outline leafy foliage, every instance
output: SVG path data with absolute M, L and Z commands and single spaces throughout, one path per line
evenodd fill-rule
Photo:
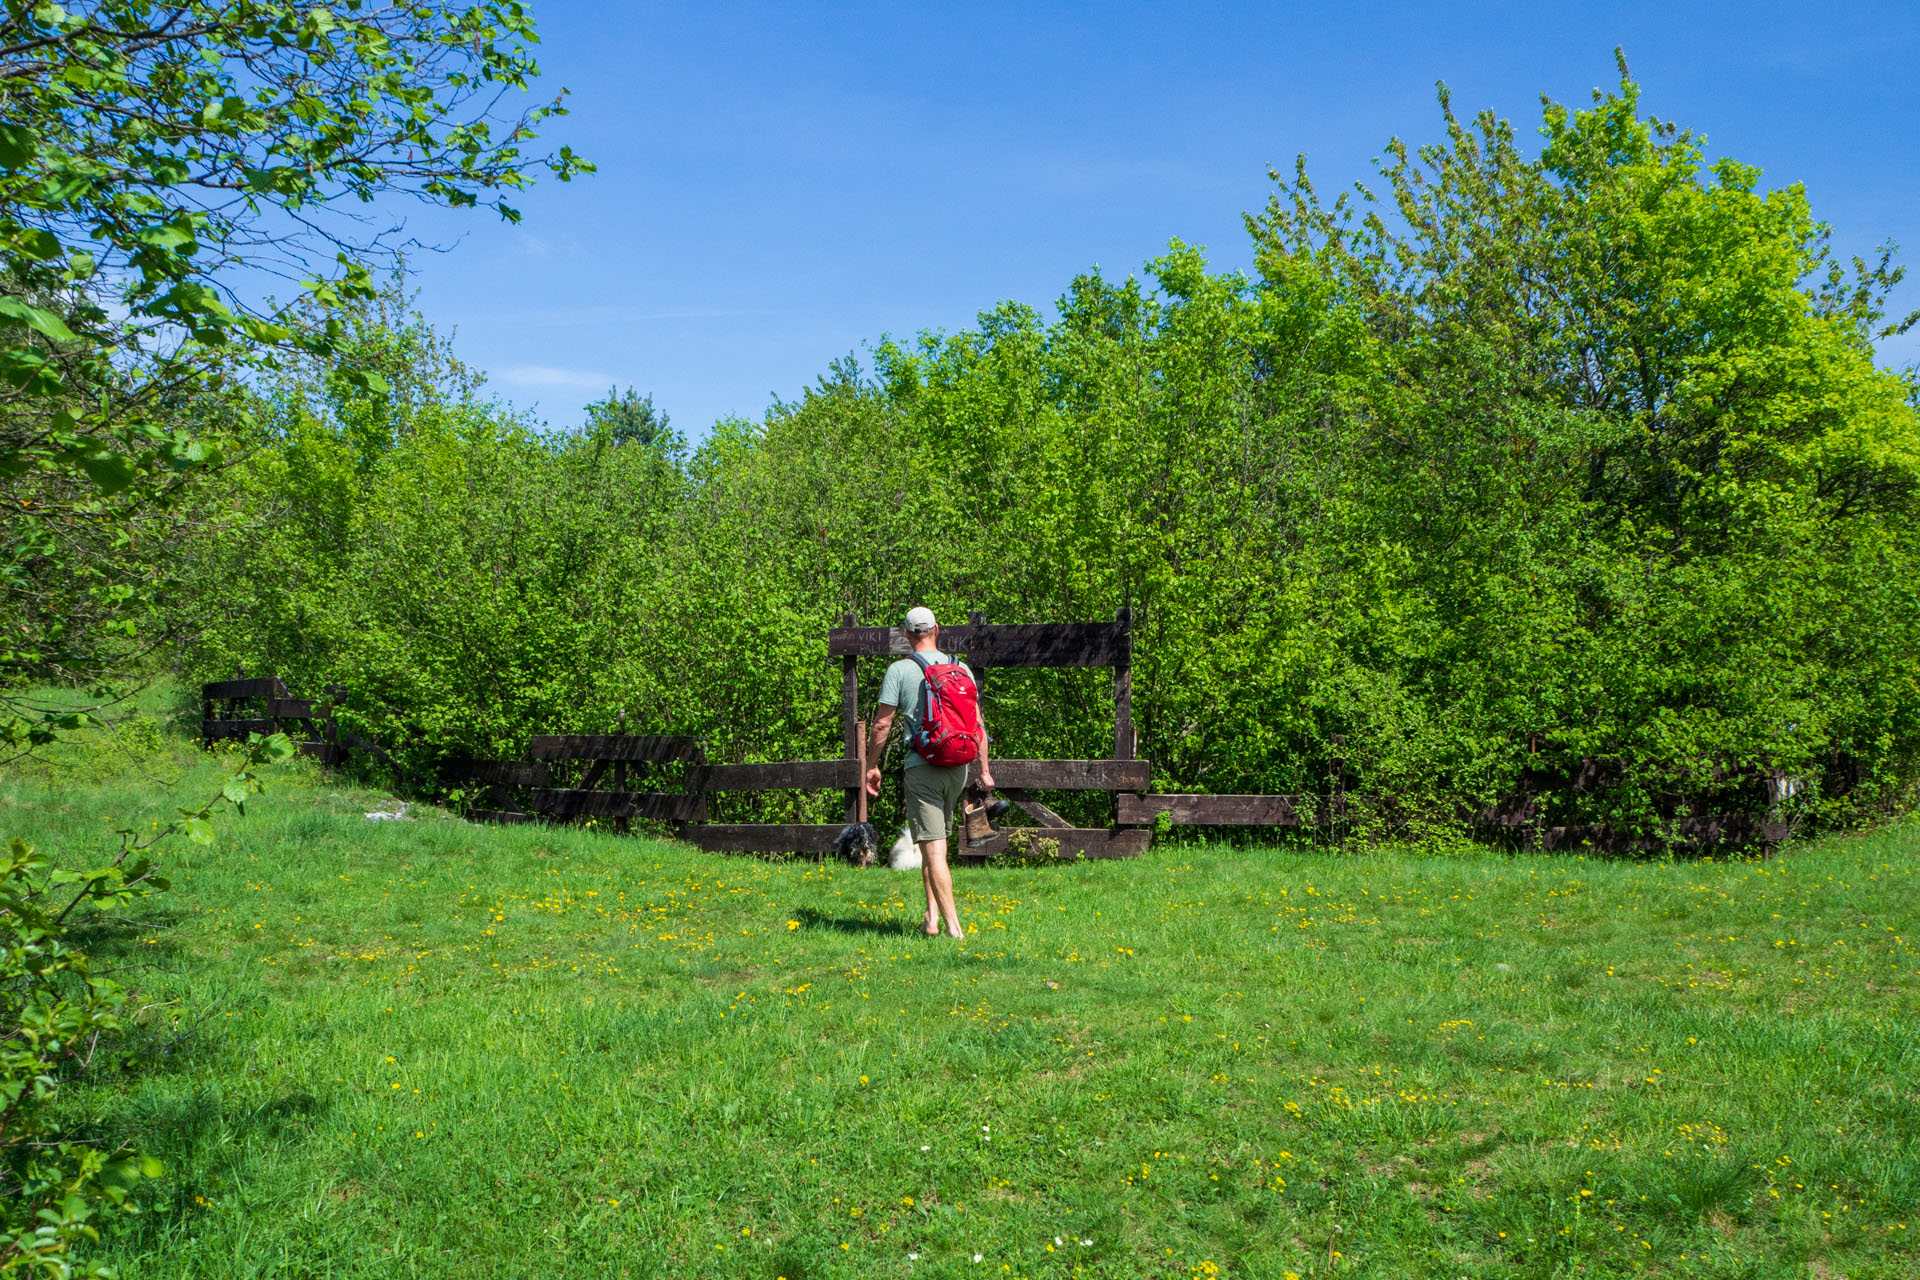
M 666 447 L 678 441 L 670 432 L 668 415 L 655 409 L 652 395 L 641 396 L 631 386 L 623 393 L 611 388 L 606 399 L 586 405 L 588 431 L 605 431 L 614 444 L 634 443 L 647 447 Z
M 226 612 L 191 660 L 196 670 L 273 669 L 305 689 L 340 682 L 389 739 L 516 756 L 530 732 L 610 730 L 620 709 L 651 731 L 701 733 L 720 759 L 837 754 L 838 681 L 816 638 L 844 610 L 891 623 L 912 603 L 1004 622 L 1099 618 L 1131 605 L 1139 631 L 1133 698 L 1142 747 L 1164 788 L 1343 795 L 1357 835 L 1455 840 L 1493 799 L 1546 772 L 1583 770 L 1596 785 L 1548 801 L 1543 822 L 1603 821 L 1658 839 L 1687 813 L 1766 810 L 1839 821 L 1909 798 L 1920 764 L 1920 571 L 1914 539 L 1920 436 L 1906 381 L 1874 366 L 1871 340 L 1898 270 L 1861 264 L 1847 284 L 1797 186 L 1761 194 L 1751 168 L 1704 161 L 1697 138 L 1640 116 L 1634 83 L 1582 111 L 1547 106 L 1542 152 L 1528 159 L 1505 121 L 1446 118 L 1445 141 L 1416 151 L 1395 142 L 1380 173 L 1384 193 L 1322 202 L 1302 170 L 1251 221 L 1257 273 L 1223 275 L 1178 242 L 1138 280 L 1076 279 L 1053 320 L 1007 303 L 967 332 L 880 343 L 869 374 L 849 360 L 761 422 L 722 421 L 692 455 L 620 445 L 609 431 L 546 437 L 475 399 L 422 399 L 388 447 L 360 449 L 350 425 L 391 398 L 336 384 L 249 469 L 241 494 L 269 539 L 236 531 L 193 556 L 202 614 Z M 1110 697 L 1100 672 L 1000 673 L 991 679 L 988 718 L 1004 755 L 1098 755 L 1111 744 Z M 765 816 L 831 815 L 827 799 L 766 799 Z
M 278 351 L 330 356 L 341 333 L 330 308 L 372 292 L 369 271 L 397 230 L 367 222 L 366 203 L 390 192 L 457 208 L 486 202 L 509 219 L 519 215 L 504 199 L 542 169 L 564 180 L 590 167 L 566 149 L 545 157 L 524 149 L 559 102 L 502 120 L 494 112 L 501 97 L 533 76 L 531 21 L 519 3 L 315 6 L 273 0 L 155 6 L 143 0 L 88 0 L 72 6 L 7 0 L 0 13 L 0 376 L 1 596 L 8 625 L 0 685 L 11 689 L 38 679 L 98 679 L 127 665 L 155 595 L 154 560 L 177 525 L 167 514 L 186 477 L 210 467 L 247 399 L 234 391 L 234 375 Z M 8 742 L 31 745 L 57 726 L 15 697 L 0 723 Z M 262 299 L 264 280 L 297 281 L 305 302 L 280 307 Z M 374 388 L 380 373 L 346 366 L 340 376 Z

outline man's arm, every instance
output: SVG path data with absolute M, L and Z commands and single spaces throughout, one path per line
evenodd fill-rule
M 983 791 L 991 791 L 995 787 L 990 763 L 989 738 L 984 719 L 984 707 L 979 705 L 978 709 L 981 734 L 975 781 Z M 984 690 L 980 672 L 972 668 L 968 669 L 984 701 Z
M 882 704 L 876 708 L 875 715 L 869 729 L 866 756 L 868 767 L 864 781 L 868 794 L 876 797 L 881 793 L 882 775 L 880 764 L 891 730 L 895 714 L 895 707 Z

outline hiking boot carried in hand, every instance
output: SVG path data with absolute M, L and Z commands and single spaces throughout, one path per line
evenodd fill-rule
M 985 844 L 997 833 L 992 825 L 992 820 L 1004 814 L 1010 806 L 1009 802 L 999 796 L 977 792 L 970 788 L 963 800 L 963 827 L 966 846 L 972 848 Z

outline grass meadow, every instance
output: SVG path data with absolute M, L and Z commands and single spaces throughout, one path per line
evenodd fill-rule
M 565 829 L 477 827 L 421 809 L 407 821 L 368 821 L 389 797 L 294 764 L 209 849 L 177 845 L 166 859 L 176 887 L 95 941 L 149 1006 L 130 1042 L 152 1053 L 65 1092 L 71 1121 L 160 1155 L 168 1168 L 104 1247 L 124 1277 L 1261 1277 L 1909 1277 L 1920 1273 L 1920 884 L 1916 827 L 1794 848 L 1772 861 L 1661 862 L 1163 847 L 1136 862 L 959 871 L 965 944 L 918 937 L 918 874 L 711 856 L 671 843 Z M 124 756 L 106 748 L 0 778 L 0 829 L 76 857 L 216 786 L 219 765 L 154 730 Z

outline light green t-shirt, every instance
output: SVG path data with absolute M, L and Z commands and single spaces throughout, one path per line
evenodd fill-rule
M 926 681 L 919 665 L 912 657 L 894 661 L 886 671 L 879 699 L 880 706 L 895 707 L 903 720 L 904 728 L 909 740 L 919 730 L 923 686 Z M 909 747 L 905 754 L 905 768 L 928 767 L 925 760 Z M 954 658 L 936 650 L 923 653 L 930 663 L 939 664 L 953 662 Z M 979 677 L 969 669 L 977 684 Z

